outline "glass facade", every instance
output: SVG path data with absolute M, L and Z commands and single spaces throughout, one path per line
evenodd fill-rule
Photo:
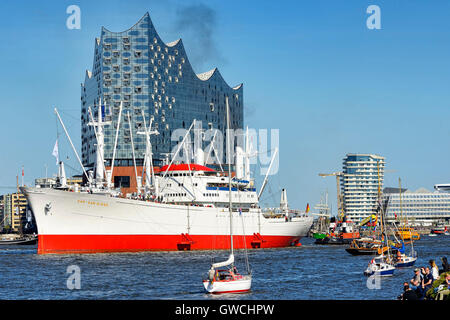
M 402 215 L 411 219 L 426 221 L 429 220 L 450 219 L 450 193 L 442 192 L 431 192 L 427 190 L 419 190 L 415 192 L 407 191 L 401 193 L 401 207 L 400 204 L 400 197 L 399 193 L 387 193 L 383 195 L 384 200 L 387 204 L 386 215 L 389 220 L 396 220 L 395 215 L 399 220 Z
M 132 28 L 122 32 L 112 32 L 102 27 L 100 39 L 95 39 L 95 51 L 92 71 L 87 71 L 84 83 L 81 87 L 81 117 L 82 161 L 84 166 L 92 167 L 96 160 L 96 146 L 95 134 L 92 127 L 88 125 L 90 120 L 88 110 L 89 106 L 96 113 L 99 97 L 104 102 L 106 119 L 113 122 L 104 128 L 105 140 L 105 161 L 108 166 L 112 159 L 120 102 L 123 106 L 116 155 L 116 166 L 132 165 L 132 136 L 138 165 L 142 165 L 145 151 L 145 137 L 136 133 L 144 126 L 143 110 L 147 126 L 151 116 L 154 120 L 153 127 L 159 131 L 159 135 L 151 135 L 154 156 L 157 166 L 166 154 L 171 152 L 177 141 L 171 141 L 173 131 L 180 128 L 188 129 L 194 119 L 200 121 L 203 129 L 218 129 L 224 132 L 226 128 L 226 114 L 225 99 L 228 95 L 231 116 L 231 129 L 243 129 L 243 88 L 242 84 L 232 88 L 224 80 L 217 69 L 200 74 L 195 74 L 190 64 L 184 48 L 181 39 L 167 44 L 160 39 L 147 12 Z M 128 113 L 131 119 L 128 123 Z

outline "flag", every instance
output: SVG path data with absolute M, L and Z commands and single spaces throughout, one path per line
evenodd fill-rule
M 56 157 L 56 165 L 58 165 L 59 161 L 59 156 L 58 145 L 58 141 L 57 139 L 55 145 L 53 149 L 52 155 Z
M 308 202 L 307 204 L 305 213 L 308 213 L 310 209 L 309 204 Z

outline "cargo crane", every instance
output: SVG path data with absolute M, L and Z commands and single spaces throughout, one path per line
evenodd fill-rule
M 345 174 L 342 172 L 335 172 L 333 173 L 327 174 L 323 173 L 319 173 L 319 176 L 323 177 L 330 176 L 336 176 L 337 190 L 337 199 L 338 213 L 338 217 L 340 221 L 344 216 L 343 201 L 343 197 L 341 193 L 340 184 L 340 177 L 341 177 Z

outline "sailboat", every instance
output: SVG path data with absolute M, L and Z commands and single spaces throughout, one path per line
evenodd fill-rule
M 395 265 L 393 264 L 393 260 L 391 256 L 390 249 L 389 245 L 387 245 L 387 255 L 385 255 L 385 251 L 383 247 L 379 249 L 380 255 L 372 259 L 369 263 L 367 268 L 364 272 L 364 275 L 369 276 L 375 275 L 376 276 L 393 276 L 395 269 Z M 381 241 L 382 245 L 389 243 L 386 232 L 384 212 L 381 201 L 381 191 L 379 171 L 379 163 L 377 163 L 378 171 L 378 208 L 380 212 Z
M 207 278 L 203 280 L 203 284 L 206 291 L 213 294 L 232 293 L 244 293 L 250 291 L 251 287 L 252 278 L 250 269 L 247 262 L 248 274 L 246 275 L 242 275 L 238 273 L 234 263 L 235 261 L 234 257 L 233 234 L 233 220 L 231 176 L 231 169 L 230 160 L 228 160 L 229 196 L 229 207 L 230 229 L 230 253 L 229 257 L 226 261 L 212 264 L 208 274 Z M 229 130 L 230 123 L 229 114 L 228 97 L 226 97 L 227 119 L 227 127 Z M 229 134 L 227 134 L 227 154 L 230 155 L 230 149 Z M 246 249 L 245 254 L 247 255 Z M 248 261 L 247 256 L 246 259 Z
M 411 239 L 410 244 L 411 242 L 411 253 L 409 256 L 404 253 L 404 242 L 405 238 L 403 237 L 403 233 L 399 233 L 401 237 L 402 241 L 402 248 L 397 250 L 397 255 L 395 259 L 395 266 L 399 268 L 408 267 L 413 266 L 415 263 L 417 259 L 417 253 L 414 249 L 411 231 L 411 230 L 410 226 L 406 229 L 409 230 L 409 235 L 408 239 Z M 401 218 L 403 218 L 401 191 L 401 180 L 399 177 L 399 196 L 400 204 Z M 409 226 L 407 215 L 406 216 L 406 224 Z

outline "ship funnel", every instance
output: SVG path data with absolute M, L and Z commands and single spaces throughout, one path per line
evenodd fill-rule
M 282 189 L 280 205 L 281 210 L 285 211 L 288 210 L 288 206 L 287 195 L 286 189 Z
M 67 180 L 64 165 L 63 161 L 60 161 L 59 164 L 58 174 L 59 180 L 61 187 L 66 187 L 67 185 Z

